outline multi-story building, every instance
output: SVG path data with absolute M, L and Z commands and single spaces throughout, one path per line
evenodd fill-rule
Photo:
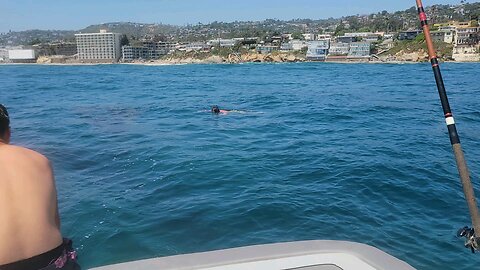
M 274 51 L 278 51 L 280 48 L 280 46 L 274 45 L 260 45 L 256 47 L 257 52 L 262 54 L 266 54 L 271 53 Z
M 282 43 L 280 46 L 280 51 L 292 51 L 293 49 L 293 47 L 291 43 L 289 42 L 285 43 Z
M 440 30 L 438 31 L 433 31 L 431 32 L 432 38 L 433 40 L 447 43 L 452 44 L 454 40 L 454 35 L 455 31 L 451 30 Z
M 81 61 L 90 62 L 116 62 L 120 59 L 122 51 L 121 50 L 121 44 L 120 42 L 121 34 L 117 33 L 110 33 L 105 30 L 101 30 L 100 33 L 87 33 L 75 34 L 76 39 L 77 43 L 78 59 Z
M 347 43 L 356 42 L 358 38 L 357 37 L 349 36 L 338 36 L 337 38 L 336 36 L 336 41 L 340 43 Z
M 350 43 L 350 47 L 348 55 L 349 58 L 360 58 L 369 57 L 371 52 L 371 43 L 367 42 L 352 42 L 354 43 Z
M 382 32 L 372 33 L 374 32 L 359 32 L 355 33 L 345 33 L 344 37 L 354 37 L 360 40 L 371 42 L 375 42 L 379 40 L 380 38 L 384 36 L 384 33 Z
M 186 52 L 187 51 L 202 51 L 207 52 L 210 50 L 211 46 L 206 44 L 207 43 L 201 42 L 193 42 L 185 45 Z
M 312 41 L 316 39 L 316 35 L 312 33 L 305 33 L 307 34 L 302 34 L 305 40 L 308 41 Z
M 329 56 L 347 56 L 350 50 L 350 44 L 348 43 L 331 43 L 329 51 Z
M 470 45 L 456 45 L 455 47 L 454 45 L 452 57 L 455 61 L 468 62 L 472 61 L 476 62 L 480 61 L 480 46 L 478 45 L 474 46 Z
M 37 58 L 35 51 L 36 50 L 30 49 L 17 49 L 13 50 L 9 50 L 8 52 L 8 56 L 9 60 L 10 61 L 14 63 L 35 63 Z
M 236 40 L 232 39 L 215 39 L 207 42 L 207 44 L 211 46 L 226 47 L 234 47 L 237 42 Z
M 412 40 L 416 38 L 417 36 L 423 32 L 423 30 L 407 30 L 409 31 L 405 31 L 399 32 L 398 39 L 401 40 Z
M 453 50 L 452 57 L 455 61 L 480 61 L 480 28 L 472 23 L 473 22 L 463 23 L 457 23 L 456 27 L 456 31 L 454 39 L 454 46 Z
M 129 62 L 138 59 L 148 59 L 149 57 L 148 49 L 146 47 L 140 46 L 123 46 L 122 49 L 122 60 L 125 62 Z
M 330 40 L 332 39 L 332 35 L 328 34 L 317 34 L 316 37 L 317 40 Z
M 479 35 L 480 29 L 480 27 L 457 27 L 455 38 L 455 44 L 458 45 L 473 45 L 477 44 L 480 40 L 477 40 Z
M 147 40 L 146 40 L 142 42 L 143 47 L 145 47 L 148 49 L 149 59 L 158 59 L 162 56 L 166 55 L 171 52 L 169 51 L 175 50 L 175 48 L 177 44 L 169 42 L 158 42 Z
M 177 44 L 165 42 L 158 42 L 149 40 L 145 40 L 142 42 L 142 46 L 122 46 L 122 59 L 124 62 L 128 62 L 139 59 L 148 60 L 153 60 L 158 59 L 162 56 L 166 55 L 172 50 L 174 50 Z
M 313 41 L 309 42 L 308 48 L 306 56 L 306 59 L 312 61 L 325 61 L 329 52 L 330 40 L 322 40 L 318 41 Z

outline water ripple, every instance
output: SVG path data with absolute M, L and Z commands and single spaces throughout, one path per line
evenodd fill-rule
M 455 230 L 470 222 L 451 151 L 431 71 L 427 65 L 356 65 L 306 63 L 298 64 L 193 65 L 152 67 L 148 66 L 0 66 L 2 101 L 11 111 L 14 143 L 33 148 L 47 155 L 55 166 L 63 233 L 74 239 L 84 268 L 123 261 L 263 243 L 312 239 L 332 239 L 356 241 L 376 246 L 406 261 L 419 269 L 468 269 L 480 263 L 478 257 L 469 257 L 460 240 L 454 238 Z M 444 77 L 477 190 L 480 165 L 475 159 L 480 153 L 480 134 L 479 89 L 475 79 L 479 64 L 445 64 Z M 218 116 L 209 114 L 209 105 L 242 111 Z

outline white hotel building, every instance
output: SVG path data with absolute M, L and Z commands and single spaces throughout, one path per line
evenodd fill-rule
M 100 33 L 93 33 L 75 34 L 77 45 L 78 58 L 80 61 L 91 62 L 117 62 L 120 58 L 122 54 L 120 40 L 122 35 L 118 33 L 109 33 L 104 30 L 100 30 Z

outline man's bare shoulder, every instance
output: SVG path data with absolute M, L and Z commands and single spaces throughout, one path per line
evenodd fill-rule
M 50 163 L 47 157 L 33 150 L 24 147 L 12 145 L 5 145 L 1 147 L 0 148 L 0 159 L 24 159 L 29 160 L 36 163 L 40 165 L 43 165 L 50 166 Z

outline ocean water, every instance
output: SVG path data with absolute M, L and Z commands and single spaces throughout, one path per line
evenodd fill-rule
M 455 237 L 456 231 L 470 222 L 431 69 L 427 63 L 398 65 L 297 63 L 279 64 L 149 66 L 106 65 L 90 66 L 0 66 L 0 102 L 9 108 L 12 120 L 13 143 L 32 148 L 48 156 L 53 163 L 56 177 L 63 234 L 74 240 L 83 268 L 140 259 L 259 244 L 301 240 L 329 239 L 355 241 L 375 246 L 407 262 L 418 269 L 478 269 L 480 258 L 463 247 L 463 240 Z M 441 66 L 462 142 L 478 195 L 480 167 L 480 88 L 478 77 L 479 64 L 460 64 L 446 63 Z M 222 108 L 238 110 L 227 115 L 213 115 L 207 110 L 215 103 Z

